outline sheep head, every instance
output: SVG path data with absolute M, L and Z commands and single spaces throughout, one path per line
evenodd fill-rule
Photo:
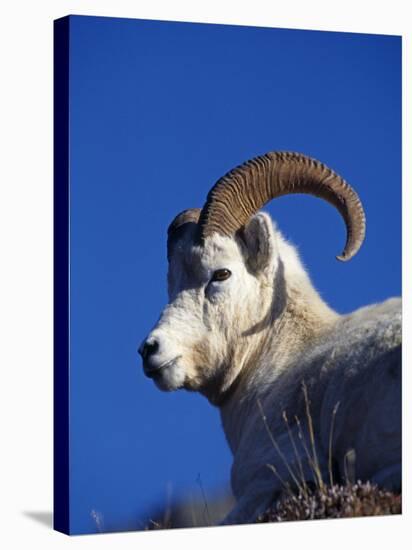
M 169 226 L 167 247 L 169 264 L 168 277 L 169 302 L 155 327 L 140 347 L 145 374 L 152 378 L 160 389 L 168 391 L 182 388 L 203 392 L 214 404 L 219 404 L 232 386 L 243 365 L 258 353 L 273 319 L 280 314 L 286 298 L 282 284 L 283 256 L 278 252 L 283 240 L 274 229 L 273 223 L 268 215 L 258 210 L 276 196 L 292 193 L 308 193 L 324 199 L 337 208 L 346 223 L 347 238 L 344 250 L 338 259 L 349 260 L 361 246 L 365 232 L 365 219 L 363 209 L 357 194 L 341 177 L 321 163 L 303 155 L 294 153 L 270 153 L 249 161 L 228 173 L 216 183 L 209 193 L 204 208 L 186 210 L 177 216 Z M 293 249 L 289 249 L 287 261 L 300 265 Z

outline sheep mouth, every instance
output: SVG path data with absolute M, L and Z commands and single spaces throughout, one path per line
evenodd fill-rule
M 155 367 L 149 367 L 145 366 L 144 371 L 145 375 L 149 378 L 155 379 L 159 377 L 164 370 L 169 368 L 175 366 L 177 362 L 181 357 L 181 355 L 179 355 L 174 358 L 170 360 L 166 361 L 159 365 Z

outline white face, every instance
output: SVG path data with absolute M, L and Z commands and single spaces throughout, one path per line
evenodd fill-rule
M 215 234 L 207 238 L 203 247 L 193 245 L 193 232 L 188 231 L 173 246 L 169 264 L 168 281 L 169 303 L 163 311 L 157 324 L 142 344 L 141 351 L 145 373 L 152 378 L 160 389 L 168 391 L 183 388 L 207 392 L 214 391 L 214 386 L 227 383 L 230 370 L 247 351 L 250 337 L 266 313 L 267 278 L 273 278 L 274 265 L 269 269 L 252 270 L 250 262 L 250 252 L 246 243 L 238 238 L 225 237 Z M 267 224 L 266 215 L 260 214 Z

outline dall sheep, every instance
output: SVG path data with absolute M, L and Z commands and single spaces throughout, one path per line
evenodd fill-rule
M 223 523 L 252 523 L 273 501 L 285 485 L 297 480 L 316 480 L 316 469 L 326 481 L 333 471 L 335 478 L 344 478 L 349 455 L 355 458 L 356 479 L 372 481 L 385 488 L 401 489 L 401 299 L 390 299 L 380 304 L 364 307 L 350 314 L 340 315 L 325 303 L 313 286 L 293 246 L 285 239 L 267 214 L 259 212 L 260 208 L 276 197 L 292 193 L 307 193 L 324 199 L 337 208 L 346 223 L 348 241 L 338 260 L 349 260 L 359 249 L 365 236 L 365 215 L 358 195 L 340 176 L 323 164 L 302 154 L 285 152 L 272 152 L 247 162 L 226 174 L 212 188 L 202 209 L 185 210 L 174 219 L 168 230 L 168 285 L 169 301 L 156 325 L 139 348 L 145 373 L 162 390 L 169 391 L 181 388 L 199 392 L 220 409 L 222 423 L 233 457 L 231 482 L 236 504 Z

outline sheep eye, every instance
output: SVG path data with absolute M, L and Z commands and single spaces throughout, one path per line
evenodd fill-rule
M 211 280 L 212 281 L 223 281 L 227 279 L 231 276 L 231 271 L 227 269 L 219 269 L 214 272 L 212 277 Z

